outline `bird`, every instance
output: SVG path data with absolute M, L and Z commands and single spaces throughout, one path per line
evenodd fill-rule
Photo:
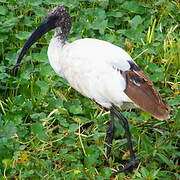
M 131 108 L 139 108 L 147 112 L 156 119 L 164 120 L 170 118 L 170 111 L 169 104 L 161 98 L 159 93 L 155 88 L 152 82 L 143 72 L 133 59 L 120 47 L 106 41 L 92 38 L 83 38 L 69 43 L 67 39 L 72 25 L 70 16 L 66 7 L 61 5 L 50 10 L 44 20 L 34 31 L 24 45 L 18 56 L 16 64 L 14 65 L 13 72 L 16 77 L 22 60 L 29 48 L 39 39 L 45 34 L 51 30 L 55 29 L 54 35 L 50 41 L 48 49 L 48 57 L 50 65 L 57 74 L 68 81 L 69 85 L 86 97 L 91 99 L 109 111 L 110 111 L 110 123 L 108 128 L 106 137 L 107 147 L 107 157 L 109 158 L 111 151 L 111 147 L 115 130 L 115 124 L 114 119 L 117 118 L 124 129 L 128 147 L 130 154 L 130 160 L 124 167 L 114 172 L 115 176 L 116 175 L 127 170 L 131 170 L 137 167 L 140 162 L 136 156 L 132 143 L 128 120 L 122 115 L 121 111 Z

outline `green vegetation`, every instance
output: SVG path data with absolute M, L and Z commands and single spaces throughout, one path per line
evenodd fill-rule
M 113 143 L 113 150 L 111 159 L 109 160 L 110 168 L 103 165 L 105 157 L 105 137 L 109 114 L 95 103 L 84 97 L 68 86 L 67 82 L 54 73 L 48 62 L 47 53 L 48 44 L 54 32 L 49 33 L 43 37 L 30 49 L 25 57 L 17 77 L 12 76 L 11 70 L 16 61 L 17 56 L 25 41 L 42 20 L 46 14 L 52 7 L 63 4 L 67 6 L 72 17 L 73 25 L 69 37 L 69 41 L 85 37 L 102 39 L 113 43 L 125 49 L 135 60 L 151 79 L 164 98 L 171 106 L 171 119 L 162 121 L 152 118 L 148 113 L 138 110 L 123 113 L 129 120 L 134 147 L 141 162 L 140 166 L 132 173 L 126 174 L 122 173 L 115 179 L 140 179 L 153 180 L 157 179 L 170 180 L 180 179 L 178 166 L 180 153 L 178 147 L 180 119 L 179 103 L 180 99 L 178 86 L 180 82 L 180 48 L 179 33 L 180 5 L 177 0 L 172 1 L 168 0 L 151 1 L 141 0 L 132 1 L 118 0 L 72 0 L 56 0 L 52 1 L 48 0 L 0 0 L 0 118 L 0 179 L 109 179 L 114 169 L 120 168 L 128 161 L 128 154 L 124 132 L 117 123 L 116 139 Z

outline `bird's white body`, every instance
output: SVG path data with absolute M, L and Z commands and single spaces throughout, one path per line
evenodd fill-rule
M 56 73 L 65 78 L 66 78 L 71 86 L 85 96 L 91 98 L 104 107 L 109 108 L 113 105 L 120 107 L 126 104 L 132 104 L 131 100 L 124 92 L 126 85 L 126 80 L 119 71 L 126 71 L 130 69 L 130 65 L 127 61 L 133 61 L 132 59 L 123 49 L 108 42 L 100 40 L 87 38 L 74 41 L 74 42 L 63 45 L 58 37 L 53 37 L 49 45 L 48 52 L 49 61 L 52 67 Z

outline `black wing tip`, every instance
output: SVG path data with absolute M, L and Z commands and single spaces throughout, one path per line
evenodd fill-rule
M 130 70 L 131 70 L 134 71 L 132 70 L 136 71 L 140 71 L 140 70 L 139 66 L 132 61 L 129 60 L 128 62 L 130 66 Z

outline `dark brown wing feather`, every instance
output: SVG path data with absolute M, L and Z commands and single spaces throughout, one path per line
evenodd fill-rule
M 158 119 L 167 119 L 169 116 L 169 105 L 161 98 L 159 94 L 155 89 L 153 84 L 144 74 L 141 70 L 129 70 L 129 71 L 122 72 L 126 79 L 127 85 L 126 89 L 124 91 L 129 98 L 137 105 L 144 110 L 148 112 L 153 116 Z

